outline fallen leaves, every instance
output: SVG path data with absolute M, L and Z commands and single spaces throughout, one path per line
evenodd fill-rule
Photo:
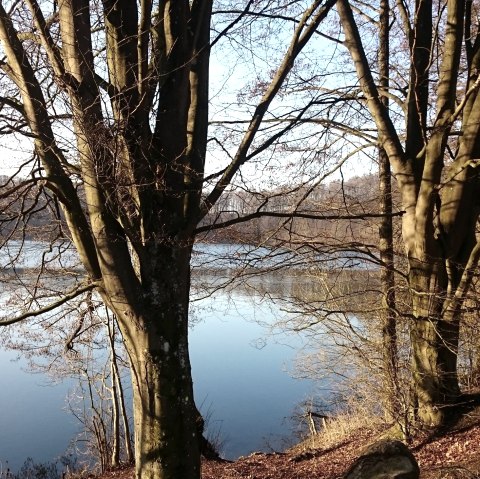
M 232 462 L 204 461 L 202 469 L 202 479 L 312 479 L 339 479 L 365 446 L 377 439 L 378 433 L 362 429 L 351 439 L 325 450 L 319 449 L 277 454 L 255 453 Z M 416 440 L 411 449 L 417 460 L 421 469 L 421 479 L 441 479 L 478 478 L 480 470 L 480 425 L 474 425 L 459 431 L 455 431 L 438 438 L 423 437 Z M 96 479 L 134 479 L 133 468 L 108 472 Z

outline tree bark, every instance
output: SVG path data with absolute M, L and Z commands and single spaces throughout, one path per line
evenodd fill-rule
M 163 347 L 149 346 L 149 339 L 134 342 L 140 353 L 132 362 L 135 433 L 135 463 L 136 477 L 144 479 L 172 479 L 180 477 L 188 479 L 197 479 L 200 475 L 200 465 L 195 423 L 195 408 L 191 386 L 190 365 L 185 347 L 178 346 L 177 353 L 168 341 L 163 341 Z M 165 339 L 159 337 L 160 342 Z
M 139 342 L 135 345 L 143 350 L 141 356 L 132 360 L 132 370 L 134 394 L 135 450 L 136 477 L 143 479 L 172 479 L 176 478 L 197 479 L 200 475 L 198 444 L 196 433 L 193 396 L 190 386 L 190 370 L 186 350 L 177 354 L 159 350 L 149 347 L 146 341 Z M 141 370 L 143 377 L 138 374 Z
M 431 260 L 428 264 L 411 261 L 412 265 L 409 276 L 410 288 L 413 294 L 412 300 L 413 314 L 415 318 L 411 325 L 412 363 L 412 371 L 414 387 L 414 412 L 417 419 L 427 426 L 438 426 L 444 424 L 460 395 L 457 372 L 457 359 L 459 335 L 459 316 L 455 315 L 451 317 L 444 312 L 444 303 L 447 296 L 447 285 L 444 265 L 439 259 L 434 265 Z
M 379 191 L 381 212 L 385 215 L 380 219 L 379 236 L 379 251 L 382 264 L 380 276 L 384 308 L 382 314 L 382 344 L 383 362 L 386 391 L 386 399 L 385 403 L 387 415 L 391 420 L 398 420 L 400 412 L 398 393 L 399 394 L 397 371 L 398 363 L 396 320 L 395 312 L 396 308 L 394 264 L 393 234 L 391 169 L 387 154 L 384 149 L 379 147 Z M 379 22 L 380 27 L 378 59 L 379 75 L 379 88 L 388 93 L 390 72 L 389 63 L 389 28 L 390 11 L 388 0 L 381 0 Z M 387 109 L 389 105 L 388 98 L 385 94 L 381 100 Z
M 131 317 L 120 310 L 116 312 L 120 326 L 133 322 L 137 325 L 134 336 L 125 326 L 123 332 L 131 364 L 134 405 L 136 478 L 141 479 L 196 479 L 200 476 L 199 443 L 196 424 L 197 412 L 194 400 L 190 363 L 188 351 L 188 302 L 190 283 L 189 267 L 190 247 L 164 247 L 162 258 L 148 273 L 156 276 L 150 283 L 149 293 L 143 301 L 139 299 L 139 310 L 143 310 L 141 317 Z M 162 270 L 162 276 L 157 275 Z

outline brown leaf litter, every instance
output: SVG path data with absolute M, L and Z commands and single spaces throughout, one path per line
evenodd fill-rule
M 204 461 L 202 467 L 202 479 L 339 479 L 366 446 L 378 439 L 382 431 L 370 431 L 366 429 L 359 431 L 352 437 L 332 447 L 324 449 L 316 443 L 315 449 L 299 446 L 286 453 L 254 453 L 233 462 Z M 480 425 L 477 417 L 474 422 L 458 425 L 454 430 L 439 437 L 431 437 L 425 436 L 418 438 L 409 446 L 420 466 L 422 479 L 480 479 Z M 96 479 L 134 479 L 133 468 L 127 468 L 106 473 Z

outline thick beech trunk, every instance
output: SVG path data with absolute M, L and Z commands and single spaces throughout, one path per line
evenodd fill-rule
M 198 479 L 200 475 L 200 465 L 195 423 L 196 413 L 193 397 L 190 367 L 186 346 L 174 345 L 162 338 L 158 337 L 158 345 L 149 345 L 151 338 L 135 342 L 140 356 L 132 359 L 132 369 L 134 396 L 135 446 L 136 477 L 143 479 Z
M 424 425 L 433 427 L 443 425 L 447 419 L 460 394 L 457 372 L 457 358 L 459 334 L 459 321 L 457 315 L 452 316 L 443 312 L 444 302 L 447 295 L 447 290 L 443 268 L 439 264 L 438 268 L 424 269 L 413 267 L 410 272 L 410 286 L 413 293 L 413 307 L 414 319 L 411 326 L 412 364 L 415 417 Z
M 138 299 L 138 309 L 142 313 L 136 319 L 117 311 L 120 325 L 131 324 L 132 318 L 136 329 L 124 328 L 123 332 L 130 359 L 132 374 L 134 407 L 136 479 L 200 479 L 200 467 L 199 440 L 196 427 L 197 411 L 194 401 L 190 362 L 188 351 L 188 303 L 190 282 L 189 269 L 189 247 L 165 247 L 156 255 L 157 261 L 149 261 L 141 265 L 145 297 Z
M 421 317 L 416 319 L 411 329 L 411 335 L 413 358 L 413 373 L 415 401 L 415 413 L 420 422 L 428 426 L 439 426 L 444 424 L 448 418 L 452 406 L 456 404 L 460 394 L 456 370 L 458 341 L 458 322 L 451 323 L 441 320 L 434 321 L 430 318 Z M 446 335 L 450 336 L 448 344 L 446 339 Z

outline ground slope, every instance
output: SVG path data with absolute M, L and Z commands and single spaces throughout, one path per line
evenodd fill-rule
M 256 453 L 240 458 L 234 462 L 222 462 L 204 461 L 202 479 L 339 479 L 352 462 L 367 445 L 375 441 L 383 432 L 377 431 L 360 430 L 353 436 L 343 440 L 335 446 L 324 449 L 316 442 L 314 450 L 305 443 L 286 453 L 276 453 L 272 454 Z M 410 447 L 420 466 L 422 479 L 480 479 L 480 425 L 476 420 L 457 425 L 454 429 L 440 437 L 418 437 Z M 127 469 L 112 471 L 96 479 L 134 479 L 133 469 Z

